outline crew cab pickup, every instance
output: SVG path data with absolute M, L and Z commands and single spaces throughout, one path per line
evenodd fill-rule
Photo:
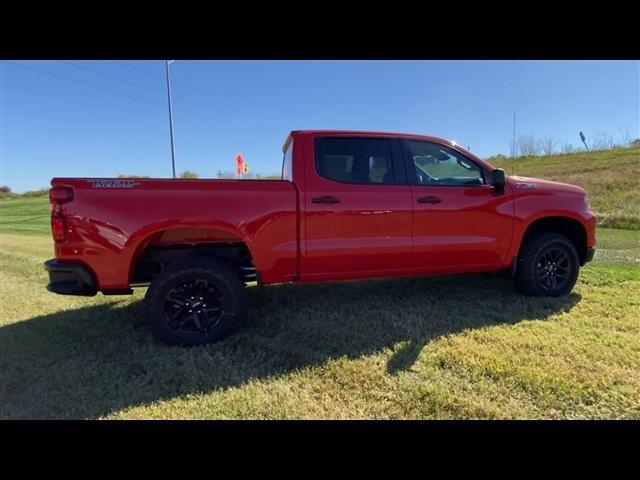
M 245 283 L 256 281 L 261 285 L 289 282 L 315 282 L 439 274 L 509 271 L 519 292 L 529 295 L 563 296 L 572 290 L 581 266 L 593 258 L 596 222 L 583 188 L 534 178 L 510 177 L 451 141 L 420 135 L 372 132 L 307 130 L 290 132 L 283 146 L 282 180 L 192 180 L 125 178 L 53 178 L 50 192 L 52 233 L 55 243 L 55 258 L 44 263 L 50 277 L 48 290 L 62 295 L 131 294 L 134 287 L 148 286 L 145 301 L 145 316 L 154 335 L 168 344 L 194 345 L 218 340 L 226 336 L 246 312 Z

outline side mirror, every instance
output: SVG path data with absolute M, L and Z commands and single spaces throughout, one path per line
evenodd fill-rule
M 495 169 L 492 171 L 493 177 L 493 186 L 497 189 L 503 189 L 506 183 L 506 175 L 503 169 Z

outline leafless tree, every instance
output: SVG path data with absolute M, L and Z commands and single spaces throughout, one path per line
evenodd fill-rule
M 533 156 L 537 155 L 539 151 L 537 143 L 532 135 L 521 135 L 518 139 L 516 144 L 517 150 L 519 156 Z
M 623 129 L 619 126 L 618 130 L 620 137 L 620 145 L 625 148 L 631 146 L 631 145 L 633 138 L 628 128 Z
M 564 143 L 560 148 L 561 152 L 567 154 L 567 153 L 571 153 L 575 151 L 575 149 L 572 144 L 566 143 Z
M 539 151 L 541 151 L 543 155 L 551 155 L 553 152 L 556 142 L 552 137 L 548 136 L 544 136 L 538 143 L 539 147 Z
M 591 143 L 591 148 L 595 150 L 604 150 L 613 148 L 614 144 L 613 136 L 604 132 L 598 132 L 593 135 Z

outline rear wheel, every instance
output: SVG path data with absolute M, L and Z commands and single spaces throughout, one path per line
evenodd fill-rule
M 555 297 L 568 294 L 573 288 L 577 280 L 579 269 L 579 256 L 573 243 L 566 236 L 555 233 L 548 232 L 531 236 L 521 248 L 514 280 L 516 288 L 522 294 L 537 296 L 551 296 Z
M 167 267 L 153 281 L 147 292 L 145 300 L 145 318 L 154 335 L 166 344 L 191 346 L 218 341 L 226 337 L 237 323 L 244 317 L 246 308 L 244 287 L 238 275 L 225 264 L 217 259 L 205 258 L 193 258 Z

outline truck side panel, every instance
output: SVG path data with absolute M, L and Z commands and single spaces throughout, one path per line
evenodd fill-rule
M 262 181 L 213 180 L 129 179 L 126 183 L 115 179 L 108 180 L 59 178 L 52 180 L 52 186 L 68 186 L 74 190 L 74 200 L 61 206 L 68 228 L 68 240 L 55 243 L 56 258 L 61 261 L 80 262 L 88 266 L 99 283 L 98 290 L 127 288 L 131 279 L 132 265 L 146 245 L 156 243 L 164 245 L 244 242 L 251 253 L 256 269 L 265 283 L 285 282 L 295 278 L 297 257 L 296 220 L 296 190 L 291 182 L 274 180 Z

